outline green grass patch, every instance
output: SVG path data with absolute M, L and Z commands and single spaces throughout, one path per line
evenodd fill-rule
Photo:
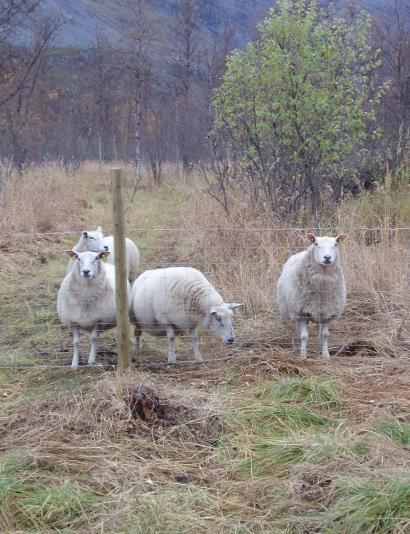
M 232 462 L 233 476 L 243 480 L 250 477 L 254 479 L 274 475 L 280 477 L 286 476 L 288 472 L 296 466 L 315 465 L 329 465 L 337 461 L 344 460 L 362 463 L 366 461 L 374 449 L 368 437 L 364 438 L 353 433 L 346 433 L 340 429 L 345 421 L 344 402 L 341 396 L 341 386 L 336 380 L 321 376 L 313 377 L 293 377 L 269 384 L 252 392 L 249 404 L 234 412 L 226 421 L 229 432 L 221 443 L 221 449 Z
M 80 487 L 76 482 L 66 481 L 45 486 L 32 486 L 30 494 L 26 494 L 20 497 L 17 504 L 18 511 L 16 517 L 19 524 L 23 526 L 32 527 L 40 529 L 49 526 L 60 529 L 68 526 L 83 515 L 89 514 L 94 506 L 101 500 L 100 496 L 86 489 Z
M 296 431 L 310 427 L 325 427 L 332 423 L 329 419 L 305 407 L 300 407 L 289 404 L 269 405 L 255 404 L 242 409 L 235 413 L 234 417 L 227 421 L 228 426 L 234 428 L 239 424 L 253 432 L 261 432 L 267 427 L 274 427 L 276 433 L 280 434 L 292 431 Z
M 394 476 L 390 477 L 372 478 L 367 479 L 342 477 L 338 479 L 333 489 L 334 493 L 330 507 L 314 521 L 323 532 L 346 533 L 371 533 L 384 534 L 408 531 L 410 523 L 410 477 Z
M 395 442 L 406 447 L 410 447 L 410 424 L 396 420 L 385 420 L 379 424 L 377 429 L 379 433 L 385 435 Z
M 43 530 L 47 528 L 59 529 L 68 527 L 82 515 L 90 513 L 93 507 L 100 501 L 101 497 L 87 488 L 83 488 L 76 482 L 66 479 L 57 478 L 51 471 L 36 468 L 26 463 L 23 456 L 17 453 L 4 456 L 0 461 L 0 524 L 13 525 L 14 529 Z
M 321 432 L 314 429 L 298 432 L 290 432 L 284 435 L 278 435 L 273 428 L 271 432 L 267 431 L 262 435 L 254 436 L 250 444 L 249 457 L 239 462 L 235 470 L 244 477 L 263 477 L 275 474 L 279 476 L 284 476 L 292 466 L 299 464 L 330 464 L 335 461 L 348 460 L 360 463 L 365 462 L 372 450 L 371 446 L 361 439 L 354 439 L 340 435 L 336 432 Z
M 294 377 L 277 382 L 261 388 L 258 396 L 263 402 L 269 399 L 275 401 L 303 403 L 320 410 L 329 410 L 342 409 L 344 406 L 344 401 L 341 396 L 341 386 L 335 379 L 318 375 L 311 377 Z

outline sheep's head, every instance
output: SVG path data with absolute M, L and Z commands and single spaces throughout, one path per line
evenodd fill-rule
M 238 303 L 224 303 L 220 305 L 211 307 L 209 315 L 206 319 L 206 328 L 211 332 L 221 338 L 224 343 L 229 344 L 233 343 L 235 340 L 235 336 L 232 321 L 233 323 L 233 310 L 242 305 Z
M 81 238 L 86 245 L 86 250 L 94 252 L 98 252 L 107 248 L 104 245 L 104 237 L 101 226 L 98 226 L 95 231 L 84 231 Z
M 344 241 L 348 236 L 345 234 L 341 234 L 335 238 L 326 236 L 321 237 L 317 237 L 312 233 L 308 233 L 306 237 L 308 241 L 313 244 L 313 255 L 316 262 L 324 266 L 328 266 L 334 264 L 334 263 L 338 257 L 338 243 Z
M 81 276 L 86 279 L 90 279 L 94 277 L 99 273 L 100 269 L 100 264 L 101 260 L 106 258 L 110 254 L 108 251 L 104 250 L 97 252 L 86 251 L 79 253 L 73 250 L 67 250 L 66 253 L 72 258 L 77 260 L 76 267 L 79 271 Z

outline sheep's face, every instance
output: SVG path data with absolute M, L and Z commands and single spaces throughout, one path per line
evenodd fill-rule
M 80 253 L 78 253 L 72 250 L 70 251 L 66 251 L 71 257 L 77 260 L 76 267 L 79 271 L 81 276 L 86 279 L 91 279 L 95 277 L 99 273 L 100 269 L 100 260 L 104 258 L 110 253 L 104 250 L 96 253 L 95 252 L 87 251 Z
M 104 244 L 104 236 L 101 227 L 97 227 L 96 231 L 84 231 L 82 235 L 82 239 L 86 244 L 86 250 L 94 252 L 99 252 L 108 248 Z
M 317 237 L 312 234 L 307 234 L 307 240 L 311 243 L 313 243 L 313 255 L 316 262 L 324 266 L 328 266 L 334 264 L 339 255 L 338 248 L 338 243 L 345 240 L 348 236 L 346 234 L 342 234 L 336 237 L 336 238 L 324 236 L 322 237 Z
M 235 336 L 232 322 L 233 320 L 233 310 L 243 304 L 235 303 L 224 303 L 218 306 L 213 306 L 210 311 L 210 315 L 208 319 L 207 329 L 222 339 L 223 342 L 227 344 L 232 344 L 235 340 Z

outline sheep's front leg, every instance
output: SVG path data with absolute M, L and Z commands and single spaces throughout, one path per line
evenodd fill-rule
M 323 324 L 322 327 L 322 337 L 323 341 L 322 356 L 323 359 L 328 360 L 330 359 L 330 356 L 328 348 L 329 328 L 329 324 Z
M 88 363 L 90 365 L 94 365 L 96 360 L 97 349 L 98 333 L 98 328 L 99 327 L 95 326 L 92 331 L 90 336 L 91 342 L 91 348 L 89 356 Z
M 190 331 L 191 338 L 192 338 L 194 353 L 194 357 L 196 361 L 203 361 L 203 359 L 200 351 L 200 347 L 198 335 L 196 329 Z
M 307 352 L 308 330 L 308 325 L 306 321 L 300 321 L 299 325 L 300 329 L 301 348 L 300 357 L 301 360 L 305 360 L 307 356 Z
M 175 336 L 175 332 L 173 328 L 170 326 L 166 328 L 166 332 L 168 344 L 168 362 L 169 364 L 176 363 L 176 357 L 174 347 Z
M 73 339 L 74 351 L 71 368 L 76 369 L 77 369 L 79 364 L 79 358 L 80 338 L 80 330 L 78 327 L 74 327 L 76 328 L 73 328 Z

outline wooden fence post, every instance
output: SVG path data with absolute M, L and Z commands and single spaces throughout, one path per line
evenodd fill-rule
M 116 310 L 118 334 L 117 340 L 118 360 L 118 369 L 125 369 L 130 366 L 130 362 L 128 332 L 128 304 L 127 281 L 126 258 L 125 235 L 125 221 L 123 203 L 123 185 L 124 177 L 122 168 L 113 168 L 111 171 L 112 179 L 113 201 L 114 246 L 115 256 L 116 303 Z

